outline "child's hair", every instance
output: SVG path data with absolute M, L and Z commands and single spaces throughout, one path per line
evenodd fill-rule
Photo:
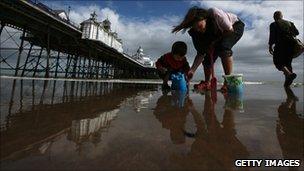
M 179 41 L 175 42 L 172 46 L 172 51 L 171 49 L 172 54 L 183 56 L 187 53 L 187 46 L 185 42 L 181 41 Z

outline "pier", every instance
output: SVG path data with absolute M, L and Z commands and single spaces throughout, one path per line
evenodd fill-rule
M 2 73 L 10 73 L 10 75 L 26 77 L 34 77 L 57 78 L 57 77 L 70 78 L 100 79 L 109 78 L 156 78 L 156 70 L 154 66 L 144 64 L 125 53 L 120 49 L 114 48 L 120 46 L 121 40 L 116 39 L 117 34 L 113 32 L 109 32 L 117 41 L 111 41 L 112 47 L 109 43 L 90 39 L 83 33 L 84 27 L 74 23 L 68 18 L 63 17 L 56 11 L 37 1 L 27 0 L 17 1 L 13 0 L 2 0 L 0 3 L 0 38 L 0 66 Z M 92 15 L 90 19 L 96 20 L 96 15 Z

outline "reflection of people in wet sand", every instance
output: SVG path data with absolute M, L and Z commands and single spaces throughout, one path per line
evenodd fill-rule
M 298 99 L 290 88 L 285 88 L 285 91 L 287 95 L 287 98 L 285 102 L 281 103 L 279 107 L 278 106 L 278 111 L 279 119 L 277 123 L 277 130 L 276 128 L 277 135 L 284 159 L 300 159 L 304 160 L 303 152 L 304 148 L 303 146 L 304 142 L 303 135 L 304 129 L 303 131 L 304 119 L 299 117 L 299 116 L 296 112 L 296 101 L 298 101 Z
M 183 130 L 184 130 L 184 126 L 186 122 L 186 117 L 188 113 L 188 109 L 184 106 L 185 107 L 181 107 L 177 106 L 178 104 L 177 100 L 181 98 L 177 97 L 174 97 L 178 94 L 169 95 L 165 94 L 159 98 L 157 102 L 157 105 L 154 111 L 154 114 L 157 119 L 162 123 L 162 127 L 170 130 L 170 137 L 173 143 L 178 144 L 183 143 L 185 142 L 185 138 Z
M 198 128 L 194 143 L 192 144 L 191 151 L 188 155 L 190 160 L 196 158 L 200 156 L 205 160 L 206 169 L 226 169 L 230 168 L 234 166 L 234 160 L 240 158 L 245 159 L 249 154 L 245 146 L 237 139 L 236 134 L 234 120 L 234 115 L 232 111 L 228 109 L 225 110 L 222 123 L 219 122 L 216 116 L 215 111 L 215 104 L 212 100 L 210 94 L 206 93 L 205 96 L 205 101 L 203 114 L 206 126 L 196 126 Z M 199 118 L 200 116 L 193 106 L 189 107 L 192 114 L 193 114 L 194 118 Z M 203 123 L 197 119 L 195 119 L 196 125 Z M 198 130 L 204 128 L 206 130 Z
M 170 135 L 174 134 L 178 134 L 183 141 L 179 142 L 185 142 L 185 136 L 187 137 L 194 138 L 194 142 L 191 146 L 191 151 L 185 156 L 173 155 L 173 159 L 177 163 L 182 163 L 182 167 L 187 168 L 204 170 L 227 169 L 234 167 L 234 160 L 239 158 L 246 159 L 249 154 L 245 146 L 237 139 L 236 135 L 233 112 L 227 109 L 225 111 L 222 124 L 219 122 L 215 113 L 215 103 L 212 101 L 210 92 L 205 94 L 205 98 L 203 116 L 196 110 L 190 98 L 186 98 L 183 109 L 179 109 L 170 105 L 172 96 L 162 96 L 158 101 L 154 114 L 163 125 L 163 127 L 170 129 Z M 184 131 L 184 127 L 186 122 L 186 117 L 188 113 L 192 114 L 196 127 L 196 132 L 194 133 Z M 174 143 L 175 140 L 171 138 Z

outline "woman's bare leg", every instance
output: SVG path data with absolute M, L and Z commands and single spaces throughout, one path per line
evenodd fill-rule
M 212 69 L 210 67 L 206 67 L 204 66 L 205 82 L 206 81 L 210 81 L 211 79 Z
M 233 57 L 231 56 L 229 57 L 223 57 L 221 58 L 222 64 L 224 71 L 225 75 L 229 75 L 232 74 L 233 70 Z

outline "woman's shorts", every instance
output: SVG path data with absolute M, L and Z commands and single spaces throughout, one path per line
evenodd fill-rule
M 233 24 L 233 26 L 234 32 L 229 35 L 230 36 L 225 37 L 221 40 L 215 46 L 215 50 L 213 56 L 213 62 L 215 62 L 219 55 L 221 58 L 230 57 L 231 57 L 233 53 L 232 48 L 240 39 L 242 37 L 244 30 L 245 24 L 239 19 L 238 21 Z M 203 65 L 206 67 L 211 67 L 212 62 L 211 61 L 210 54 L 207 54 L 203 62 Z

